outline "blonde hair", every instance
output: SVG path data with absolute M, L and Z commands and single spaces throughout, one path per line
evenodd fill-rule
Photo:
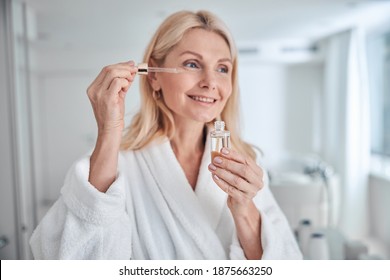
M 180 11 L 169 16 L 159 27 L 149 44 L 144 55 L 143 61 L 149 64 L 155 63 L 162 66 L 167 55 L 180 41 L 188 30 L 198 28 L 217 33 L 225 39 L 230 49 L 233 64 L 232 79 L 232 92 L 219 118 L 225 121 L 226 127 L 231 133 L 231 142 L 233 147 L 240 152 L 254 159 L 256 155 L 251 145 L 247 144 L 240 138 L 239 131 L 239 94 L 237 68 L 237 50 L 230 32 L 224 23 L 212 13 L 205 11 L 194 12 L 186 11 Z M 135 150 L 143 148 L 155 139 L 166 137 L 171 140 L 175 132 L 175 126 L 172 113 L 165 104 L 162 98 L 156 98 L 155 94 L 147 76 L 140 76 L 141 107 L 139 112 L 135 115 L 122 140 L 121 148 L 127 150 Z

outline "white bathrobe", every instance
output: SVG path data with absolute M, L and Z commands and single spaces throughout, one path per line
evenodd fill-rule
M 144 149 L 137 151 L 120 152 L 117 178 L 106 193 L 99 192 L 88 182 L 89 170 L 89 157 L 85 157 L 74 164 L 68 172 L 60 197 L 42 220 L 32 235 L 30 242 L 33 254 L 36 259 L 246 259 L 239 242 L 231 213 L 227 206 L 227 195 L 215 184 L 207 167 L 210 162 L 210 153 L 206 147 L 202 160 L 195 191 L 191 188 L 181 167 L 174 154 L 169 141 L 165 139 L 162 143 L 156 141 Z M 260 191 L 254 200 L 261 215 L 261 237 L 263 249 L 263 259 L 302 259 L 301 254 L 285 217 L 276 203 L 266 180 L 264 188 Z

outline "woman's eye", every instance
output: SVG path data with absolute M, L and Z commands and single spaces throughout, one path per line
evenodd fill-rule
M 222 67 L 219 67 L 217 71 L 221 73 L 228 73 L 229 71 L 228 67 L 224 66 L 220 66 Z
M 194 62 L 185 62 L 184 65 L 185 67 L 192 68 L 199 68 L 197 64 Z

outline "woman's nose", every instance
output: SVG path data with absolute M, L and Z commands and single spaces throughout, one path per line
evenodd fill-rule
M 215 90 L 217 86 L 217 84 L 215 75 L 217 74 L 214 72 L 216 71 L 203 69 L 202 72 L 201 79 L 199 83 L 200 87 L 203 88 L 207 88 L 211 90 Z

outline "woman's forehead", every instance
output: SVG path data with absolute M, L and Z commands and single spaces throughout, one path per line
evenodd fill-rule
M 197 28 L 189 30 L 185 33 L 182 39 L 171 51 L 176 55 L 180 55 L 184 53 L 195 53 L 207 55 L 212 55 L 220 57 L 227 58 L 231 59 L 231 51 L 224 37 L 219 34 L 215 32 L 203 29 Z

